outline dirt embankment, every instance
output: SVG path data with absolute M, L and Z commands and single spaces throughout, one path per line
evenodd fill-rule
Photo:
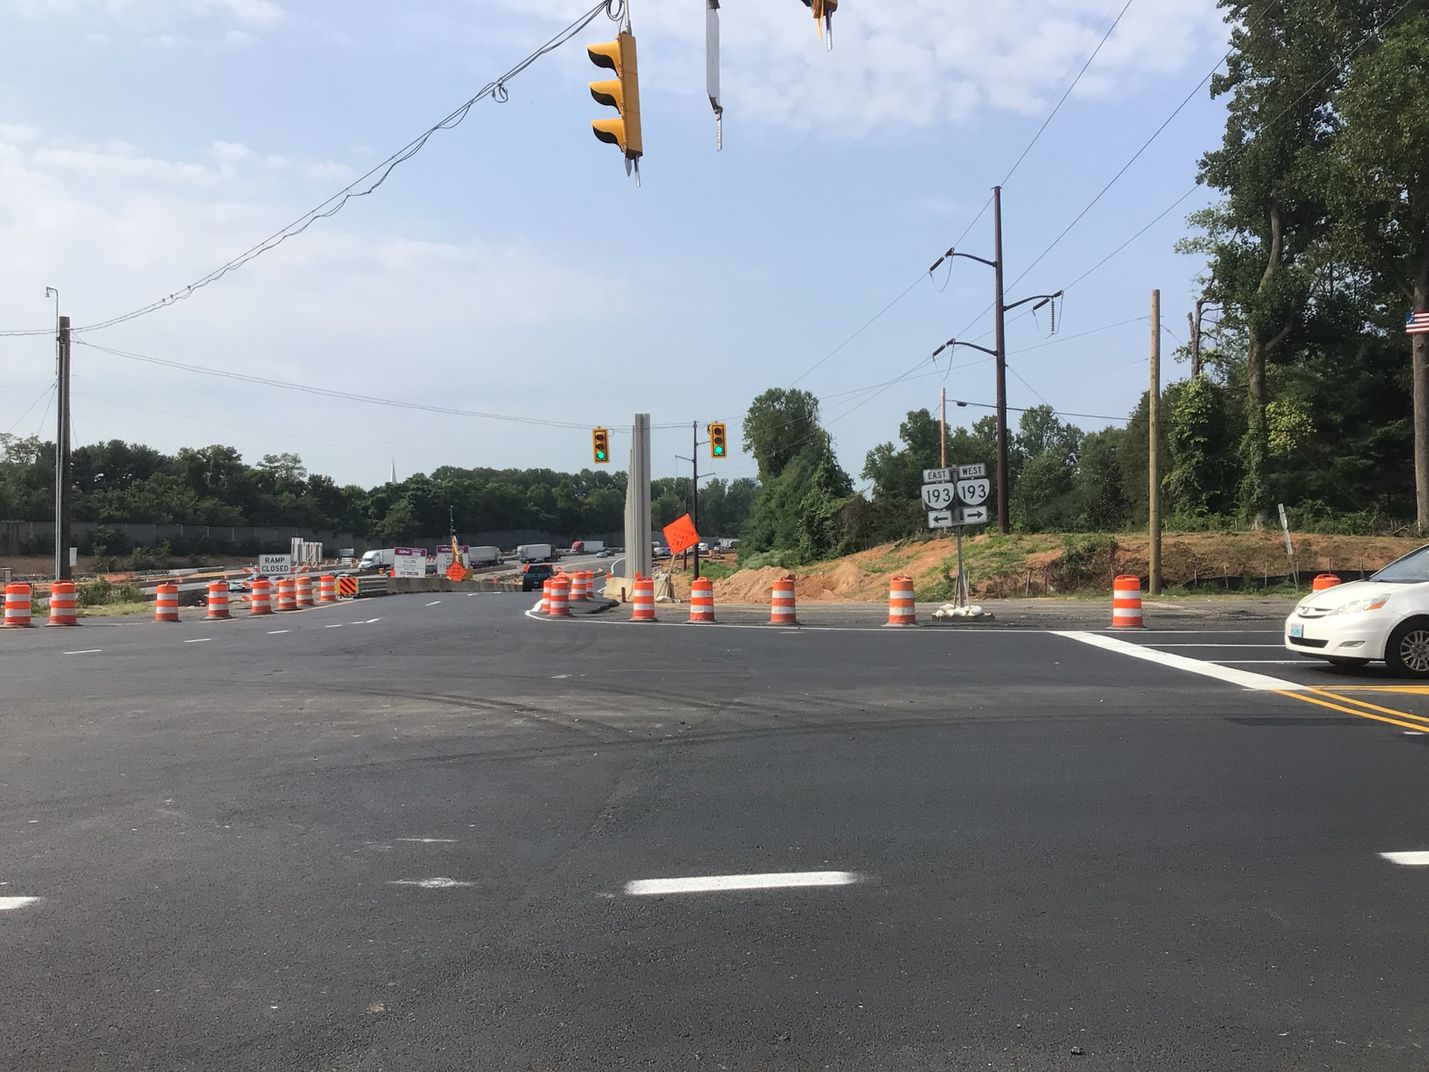
M 1109 591 L 1113 577 L 1121 573 L 1148 575 L 1148 538 L 1143 535 L 1086 535 L 977 536 L 964 540 L 964 562 L 973 594 L 980 598 Z M 843 558 L 792 570 L 773 567 L 740 571 L 714 583 L 717 602 L 755 603 L 767 600 L 773 579 L 794 574 L 798 599 L 827 602 L 881 601 L 887 598 L 889 578 L 896 575 L 912 576 L 919 599 L 949 599 L 957 566 L 953 539 L 930 539 L 886 544 Z M 1260 587 L 1292 572 L 1280 532 L 1167 534 L 1163 539 L 1162 572 L 1165 586 Z M 1336 571 L 1354 575 L 1376 569 L 1424 543 L 1416 538 L 1336 536 L 1292 533 L 1296 567 L 1302 575 Z M 676 589 L 682 598 L 689 585 L 677 578 Z

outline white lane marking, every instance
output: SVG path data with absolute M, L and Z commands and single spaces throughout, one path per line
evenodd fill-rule
M 436 600 L 425 605 L 428 607 L 439 605 L 442 601 L 440 600 Z
M 1251 690 L 1260 691 L 1305 691 L 1309 686 L 1270 676 L 1229 667 L 1139 645 L 1104 635 L 1075 631 L 1053 631 L 1056 635 L 1110 651 L 1192 673 L 1213 678 Z
M 420 880 L 392 880 L 387 884 L 402 886 L 413 886 L 425 889 L 447 889 L 475 886 L 474 882 L 456 880 L 448 877 L 434 877 Z
M 451 844 L 456 843 L 456 839 L 448 838 L 427 838 L 407 837 L 395 839 L 400 842 L 405 842 L 425 844 Z
M 286 634 L 291 631 L 287 629 L 281 629 L 279 630 L 274 630 L 268 631 L 268 635 L 279 635 Z
M 9 896 L 7 897 L 0 897 L 0 911 L 16 910 L 38 902 L 41 898 L 28 896 Z
M 1184 636 L 1205 635 L 1225 635 L 1238 634 L 1281 635 L 1282 628 L 1238 629 L 1196 629 L 1182 628 L 1157 630 L 1143 628 L 1135 631 L 1136 636 L 1164 635 L 1180 635 Z M 1100 629 L 1089 631 L 1116 635 L 1125 634 L 1127 629 Z
M 1405 730 L 1407 731 L 1402 731 L 1402 735 L 1409 736 L 1420 736 L 1424 735 L 1422 731 L 1413 731 Z
M 1403 866 L 1429 866 L 1429 851 L 1419 850 L 1415 851 L 1385 852 L 1379 853 L 1380 857 L 1390 862 Z
M 196 638 L 183 641 L 186 644 L 193 644 L 207 642 L 211 641 L 212 637 L 205 637 L 201 638 Z
M 1172 648 L 1283 648 L 1283 644 L 1253 644 L 1231 643 L 1169 643 L 1159 642 L 1151 646 L 1159 649 Z
M 1218 665 L 1291 665 L 1308 667 L 1313 665 L 1309 660 L 1303 658 L 1299 659 L 1265 660 L 1248 659 L 1244 660 L 1212 660 Z
M 343 623 L 337 623 L 335 624 L 329 624 L 324 626 L 324 628 L 329 629 L 333 629 L 345 627 Z
M 365 622 L 360 624 L 374 624 L 381 621 L 381 617 L 375 617 L 365 621 Z
M 636 880 L 625 883 L 624 894 L 631 896 L 645 896 L 681 893 L 714 892 L 762 889 L 845 886 L 860 882 L 864 877 L 855 872 L 839 871 L 813 871 L 809 872 L 772 873 Z
M 63 653 L 66 655 L 80 655 L 85 654 L 100 653 L 103 649 L 81 649 L 83 650 L 67 651 Z

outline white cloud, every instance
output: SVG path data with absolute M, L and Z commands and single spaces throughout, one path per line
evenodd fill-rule
M 11 143 L 25 143 L 34 141 L 39 135 L 39 131 L 34 127 L 24 124 L 16 123 L 10 124 L 0 123 L 0 142 Z
M 273 0 L 10 0 L 9 5 L 18 16 L 36 19 L 72 18 L 89 22 L 104 16 L 115 23 L 132 27 L 153 27 L 187 20 L 218 19 L 257 29 L 270 29 L 286 19 L 285 10 Z
M 358 175 L 352 168 L 344 164 L 329 160 L 306 165 L 303 172 L 307 178 L 320 182 L 339 182 L 345 184 L 350 182 Z
M 188 43 L 187 40 L 180 36 L 166 33 L 147 39 L 149 44 L 165 49 L 176 49 Z
M 806 10 L 791 1 L 727 0 L 722 9 L 723 90 L 726 107 L 742 121 L 854 135 L 963 122 L 986 111 L 1041 112 L 1053 101 L 1105 31 L 1109 19 L 1108 0 L 882 0 L 842 6 L 834 18 L 834 50 L 826 51 Z M 1132 6 L 1091 67 L 1079 95 L 1105 95 L 1193 69 L 1223 49 L 1226 33 L 1214 0 L 1144 0 Z M 653 89 L 692 95 L 703 91 L 704 20 L 686 4 L 643 4 L 635 13 L 644 81 Z M 500 0 L 509 11 L 564 24 L 571 17 L 567 0 Z
M 167 358 L 470 408 L 539 416 L 549 399 L 532 396 L 527 377 L 508 373 L 519 361 L 550 362 L 561 335 L 629 316 L 628 282 L 581 266 L 565 249 L 544 249 L 505 227 L 500 237 L 362 233 L 371 215 L 349 214 L 322 223 L 175 307 L 92 337 L 95 343 Z M 141 306 L 222 265 L 312 200 L 302 161 L 285 170 L 268 170 L 264 154 L 237 143 L 215 143 L 207 150 L 213 166 L 163 160 L 133 145 L 46 144 L 38 131 L 38 146 L 0 145 L 0 327 L 42 325 L 51 307 L 32 297 L 36 280 L 60 287 L 71 315 L 81 324 Z M 198 442 L 231 441 L 252 458 L 276 449 L 300 449 L 318 469 L 371 483 L 379 479 L 341 448 L 283 438 L 282 429 L 395 444 L 397 449 L 446 448 L 448 461 L 521 464 L 523 447 L 510 442 L 511 426 L 399 414 L 136 364 L 77 347 L 78 391 L 123 404 L 197 415 L 214 412 L 217 399 L 230 422 L 275 430 L 268 436 L 86 403 L 76 414 L 82 442 L 116 435 L 170 449 Z M 44 363 L 43 340 L 0 339 L 0 364 Z M 573 376 L 571 405 L 590 386 Z M 542 388 L 557 395 L 567 387 L 557 382 Z
M 253 158 L 254 154 L 250 148 L 243 144 L 217 140 L 212 143 L 211 150 L 212 155 L 220 161 L 226 163 L 239 163 Z
M 257 38 L 252 34 L 243 30 L 230 29 L 225 33 L 224 40 L 225 45 L 236 48 L 241 48 L 246 47 L 254 42 Z
M 132 146 L 120 141 L 100 146 L 68 145 L 48 145 L 37 149 L 32 158 L 35 163 L 55 173 L 67 173 L 91 179 L 112 180 L 146 180 L 167 183 L 206 186 L 214 184 L 220 179 L 216 172 L 202 164 L 162 159 L 145 155 Z

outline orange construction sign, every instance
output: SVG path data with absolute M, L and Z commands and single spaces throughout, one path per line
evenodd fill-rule
M 668 547 L 672 555 L 679 554 L 699 544 L 699 536 L 688 513 L 679 518 L 663 529 L 663 533 Z
M 454 560 L 447 570 L 446 575 L 448 579 L 454 582 L 459 582 L 465 579 L 467 575 L 467 570 L 462 565 L 459 560 Z

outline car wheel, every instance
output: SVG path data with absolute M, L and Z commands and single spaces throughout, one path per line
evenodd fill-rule
M 1368 664 L 1369 660 L 1365 658 L 1361 658 L 1337 656 L 1327 656 L 1327 661 L 1334 666 L 1344 668 L 1362 668 Z
M 1400 676 L 1429 677 L 1429 620 L 1415 619 L 1401 624 L 1392 632 L 1386 645 L 1385 660 L 1390 669 Z

